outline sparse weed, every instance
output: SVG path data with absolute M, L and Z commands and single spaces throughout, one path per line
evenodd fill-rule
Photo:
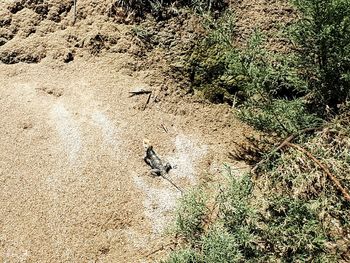
M 176 232 L 183 238 L 188 241 L 192 241 L 198 238 L 202 235 L 204 231 L 204 227 L 203 222 L 204 217 L 207 213 L 206 201 L 204 193 L 199 189 L 186 194 L 182 199 L 180 207 L 179 207 L 176 220 Z
M 176 253 L 171 253 L 168 259 L 164 261 L 160 261 L 163 263 L 199 263 L 203 262 L 204 263 L 200 258 L 200 255 L 195 252 L 194 250 L 188 249 L 183 249 L 185 250 L 181 250 L 174 252 Z

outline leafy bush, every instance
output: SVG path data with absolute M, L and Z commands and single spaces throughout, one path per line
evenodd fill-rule
M 245 105 L 245 107 L 240 110 L 239 115 L 241 119 L 258 129 L 263 131 L 270 132 L 272 131 L 278 134 L 283 134 L 285 135 L 295 133 L 302 129 L 320 126 L 323 121 L 315 114 L 310 113 L 306 107 L 305 101 L 298 99 L 290 100 L 276 99 L 272 99 L 263 103 L 251 101 Z
M 301 18 L 295 25 L 293 35 L 299 47 L 300 60 L 302 68 L 311 88 L 316 94 L 316 99 L 322 99 L 322 102 L 334 108 L 339 103 L 343 103 L 350 96 L 350 2 L 347 0 L 295 0 L 294 2 L 301 14 Z
M 240 96 L 240 99 L 244 101 L 255 95 L 282 97 L 288 97 L 299 96 L 307 93 L 307 83 L 302 80 L 299 76 L 294 54 L 280 55 L 268 51 L 263 48 L 265 40 L 263 35 L 258 31 L 253 34 L 245 47 L 235 47 L 235 20 L 234 15 L 231 11 L 227 11 L 218 20 L 208 18 L 204 24 L 207 31 L 207 35 L 198 45 L 190 55 L 188 60 L 189 62 L 188 66 L 193 86 L 198 89 L 205 89 L 208 85 L 214 90 L 218 90 L 223 89 L 228 94 Z
M 292 54 L 278 54 L 270 52 L 263 48 L 265 40 L 263 35 L 258 31 L 253 34 L 245 47 L 234 47 L 235 29 L 235 21 L 233 13 L 229 11 L 217 20 L 208 19 L 204 26 L 209 30 L 207 35 L 193 52 L 188 60 L 188 66 L 193 87 L 201 92 L 204 97 L 215 103 L 227 102 L 239 106 L 240 110 L 239 116 L 257 128 L 266 131 L 274 131 L 280 134 L 290 133 L 303 128 L 319 124 L 321 120 L 309 111 L 308 105 L 309 101 L 303 98 L 310 92 L 307 82 L 302 79 L 300 74 L 296 56 Z
M 224 228 L 217 226 L 211 229 L 207 235 L 203 237 L 202 244 L 202 262 L 209 263 L 215 263 L 219 262 L 223 263 L 236 262 L 240 261 L 243 258 L 240 252 L 239 248 L 239 244 L 233 235 L 227 232 Z
M 325 246 L 327 239 L 326 234 L 322 226 L 322 224 L 318 219 L 317 212 L 313 210 L 309 203 L 304 201 L 283 196 L 273 196 L 268 199 L 268 205 L 267 212 L 269 217 L 268 226 L 265 233 L 263 235 L 270 248 L 271 257 L 279 258 L 283 258 L 291 262 L 314 261 L 325 262 L 327 258 L 332 259 L 332 256 L 327 255 Z
M 294 0 L 295 5 L 299 9 L 301 17 L 292 27 L 292 31 L 288 36 L 296 42 L 296 50 L 287 54 L 280 54 L 264 50 L 264 36 L 257 31 L 251 37 L 246 46 L 238 47 L 235 41 L 236 34 L 234 13 L 228 9 L 219 19 L 206 17 L 204 24 L 206 31 L 206 36 L 200 41 L 187 60 L 189 76 L 193 87 L 211 102 L 218 103 L 227 102 L 241 107 L 241 112 L 240 116 L 256 127 L 268 131 L 276 131 L 280 134 L 289 133 L 302 128 L 320 123 L 320 119 L 314 114 L 326 113 L 327 106 L 336 109 L 339 103 L 343 103 L 349 98 L 350 92 L 350 2 L 346 0 Z

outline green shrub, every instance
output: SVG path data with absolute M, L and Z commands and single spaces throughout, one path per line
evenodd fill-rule
M 204 230 L 203 220 L 207 212 L 206 201 L 205 197 L 202 191 L 200 189 L 187 193 L 181 200 L 181 204 L 178 210 L 176 221 L 176 225 L 175 225 L 177 233 L 183 238 L 188 241 L 192 241 L 200 237 Z
M 202 245 L 201 250 L 202 250 L 203 262 L 208 263 L 216 263 L 218 262 L 223 263 L 238 262 L 243 258 L 239 249 L 239 244 L 233 235 L 229 233 L 224 229 L 220 227 L 216 227 L 212 229 L 207 235 L 203 237 L 201 244 Z
M 202 92 L 204 97 L 215 103 L 227 102 L 239 106 L 240 112 L 239 116 L 257 128 L 266 131 L 273 131 L 279 134 L 287 134 L 308 127 L 317 125 L 322 121 L 309 111 L 309 101 L 303 98 L 310 92 L 307 82 L 302 79 L 299 70 L 297 57 L 292 53 L 283 55 L 270 52 L 263 48 L 265 41 L 264 36 L 258 31 L 253 34 L 245 47 L 241 48 L 234 47 L 235 27 L 234 15 L 230 12 L 226 12 L 219 20 L 207 20 L 206 26 L 209 30 L 208 34 L 190 56 L 189 63 L 189 70 L 193 87 Z
M 240 118 L 254 127 L 265 132 L 273 132 L 285 135 L 295 133 L 300 130 L 307 128 L 320 126 L 323 121 L 315 114 L 310 113 L 307 108 L 307 104 L 301 99 L 288 100 L 278 99 L 274 100 L 272 99 L 264 102 L 257 102 L 251 101 L 242 108 L 239 113 Z
M 260 129 L 267 131 L 275 131 L 280 134 L 290 133 L 308 126 L 318 124 L 322 121 L 313 114 L 326 113 L 327 105 L 334 109 L 340 103 L 344 103 L 350 95 L 350 2 L 346 0 L 311 0 L 303 1 L 295 0 L 295 5 L 299 9 L 301 17 L 292 27 L 292 33 L 288 35 L 296 42 L 297 50 L 284 54 L 267 51 L 264 47 L 265 43 L 264 36 L 257 31 L 251 37 L 245 46 L 238 47 L 235 40 L 236 34 L 234 13 L 228 9 L 219 19 L 206 17 L 203 27 L 207 30 L 205 38 L 200 41 L 187 60 L 189 76 L 193 88 L 199 90 L 203 96 L 212 102 L 217 103 L 227 102 L 240 107 L 243 119 Z
M 161 262 L 165 263 L 198 263 L 202 262 L 199 255 L 194 251 L 190 249 L 183 249 L 185 250 L 180 250 L 170 254 L 168 259 L 164 261 Z
M 288 54 L 277 54 L 264 49 L 264 36 L 258 32 L 252 35 L 246 46 L 240 47 L 235 46 L 235 20 L 232 12 L 228 11 L 219 19 L 207 19 L 204 25 L 207 30 L 206 36 L 193 51 L 188 58 L 188 73 L 193 87 L 201 92 L 205 97 L 214 102 L 228 102 L 238 107 L 241 118 L 259 129 L 284 135 L 296 132 L 304 128 L 318 126 L 324 121 L 318 116 L 319 108 L 336 107 L 338 103 L 342 103 L 343 114 L 337 117 L 314 137 L 300 136 L 296 141 L 325 165 L 346 189 L 350 189 L 350 149 L 350 126 L 349 107 L 346 100 L 350 91 L 350 2 L 346 0 L 297 0 L 295 5 L 299 8 L 301 18 L 293 28 L 293 35 L 297 42 L 297 50 Z M 197 205 L 193 196 L 184 210 L 179 209 L 179 217 L 184 224 L 177 228 L 179 234 L 187 239 L 187 250 L 173 253 L 172 257 L 186 262 L 225 262 L 350 262 L 350 243 L 348 239 L 350 232 L 350 206 L 334 184 L 325 174 L 321 167 L 302 152 L 292 148 L 284 148 L 258 169 L 258 176 L 246 175 L 240 177 L 230 176 L 226 185 L 221 185 L 216 192 L 217 219 L 208 226 L 208 217 L 204 199 Z M 184 259 L 183 255 L 190 255 Z
M 326 250 L 325 246 L 327 239 L 326 234 L 324 230 L 316 212 L 311 208 L 309 203 L 302 200 L 294 199 L 284 196 L 274 196 L 274 195 L 268 199 L 268 204 L 267 212 L 269 217 L 268 226 L 263 236 L 270 248 L 270 254 L 277 258 L 282 258 L 286 259 L 290 262 L 310 262 L 316 259 L 320 262 L 325 262 L 326 256 Z
M 253 96 L 257 97 L 260 96 L 266 97 L 271 96 L 278 98 L 288 98 L 299 97 L 306 94 L 308 90 L 307 83 L 300 78 L 298 70 L 297 60 L 294 54 L 289 54 L 283 55 L 270 52 L 264 49 L 265 39 L 263 35 L 258 30 L 253 34 L 245 47 L 235 47 L 235 39 L 236 35 L 235 26 L 235 19 L 232 11 L 226 11 L 218 20 L 208 18 L 204 24 L 207 31 L 207 35 L 198 45 L 189 56 L 188 61 L 188 69 L 193 86 L 199 90 L 211 85 L 211 89 L 216 90 L 224 89 L 227 95 L 238 96 L 241 102 L 248 100 Z
M 255 188 L 253 193 L 251 177 L 246 176 L 241 179 L 233 179 L 227 188 L 221 190 L 217 201 L 220 208 L 218 220 L 210 227 L 207 233 L 203 232 L 194 238 L 187 238 L 188 249 L 175 251 L 166 262 L 201 262 L 205 263 L 224 262 L 334 262 L 341 257 L 335 248 L 331 249 L 334 240 L 329 229 L 325 227 L 325 217 L 321 218 L 319 207 L 315 206 L 315 200 L 303 200 L 279 194 L 278 192 L 256 192 Z M 193 215 L 187 211 L 183 218 L 187 216 L 190 221 Z M 198 225 L 198 217 L 195 217 L 194 225 Z
M 299 10 L 302 18 L 295 25 L 293 35 L 299 47 L 300 60 L 302 68 L 311 88 L 315 93 L 317 99 L 321 99 L 323 103 L 327 104 L 333 108 L 339 103 L 343 103 L 350 96 L 350 2 L 347 0 L 295 0 L 294 3 Z

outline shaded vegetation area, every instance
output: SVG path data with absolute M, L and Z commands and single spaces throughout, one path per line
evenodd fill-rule
M 333 1 L 310 0 L 295 2 L 296 6 L 301 14 L 301 18 L 285 30 L 284 34 L 289 41 L 291 52 L 281 53 L 269 51 L 266 47 L 264 37 L 258 30 L 253 34 L 247 44 L 243 47 L 236 44 L 235 17 L 233 11 L 227 11 L 218 19 L 214 19 L 209 16 L 204 25 L 207 34 L 188 57 L 188 75 L 194 88 L 201 91 L 204 97 L 215 103 L 227 102 L 240 108 L 242 118 L 258 128 L 268 131 L 276 131 L 281 134 L 294 132 L 305 127 L 319 124 L 320 120 L 316 115 L 324 119 L 330 112 L 337 113 L 340 105 L 346 101 L 350 93 L 349 73 L 350 69 L 350 42 L 349 35 L 350 25 L 349 18 L 350 4 L 346 1 Z
M 118 0 L 113 3 L 114 8 L 121 7 L 128 11 L 128 12 L 140 17 L 144 17 L 146 13 L 150 13 L 158 20 L 162 20 L 170 18 L 170 17 L 178 14 L 178 8 L 186 7 L 191 9 L 199 13 L 216 11 L 220 11 L 228 6 L 228 1 L 224 0 Z

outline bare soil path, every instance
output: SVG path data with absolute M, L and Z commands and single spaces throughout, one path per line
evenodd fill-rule
M 170 172 L 169 177 L 182 188 L 187 189 L 201 180 L 201 176 L 209 171 L 213 173 L 222 161 L 228 161 L 226 154 L 247 130 L 244 126 L 235 120 L 226 106 L 214 106 L 201 103 L 190 103 L 177 99 L 156 103 L 153 96 L 148 107 L 142 110 L 148 95 L 129 98 L 128 92 L 138 87 L 150 88 L 145 81 L 146 72 L 131 73 L 126 67 L 127 55 L 120 54 L 89 59 L 78 58 L 68 64 L 47 61 L 37 64 L 0 65 L 0 262 L 152 262 L 166 254 L 166 250 L 146 256 L 168 241 L 163 231 L 172 223 L 172 213 L 181 194 L 164 179 L 147 177 L 149 169 L 142 160 L 143 155 L 142 140 L 147 137 L 163 157 L 179 167 Z M 163 131 L 162 124 L 166 127 L 168 132 Z

